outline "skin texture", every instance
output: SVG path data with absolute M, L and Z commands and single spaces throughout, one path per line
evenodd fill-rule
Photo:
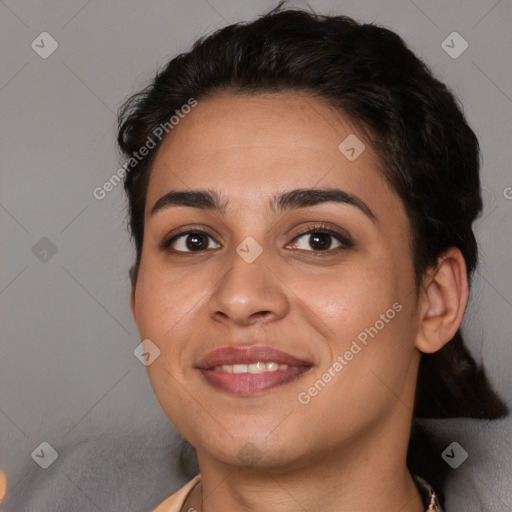
M 143 248 L 138 279 L 131 296 L 132 311 L 142 339 L 150 339 L 162 353 L 147 369 L 157 399 L 173 424 L 196 447 L 202 479 L 184 506 L 212 512 L 224 510 L 273 511 L 425 510 L 405 463 L 420 352 L 434 352 L 450 340 L 459 326 L 467 303 L 467 281 L 463 257 L 457 249 L 450 249 L 425 276 L 420 291 L 415 286 L 409 222 L 401 200 L 378 171 L 380 163 L 368 140 L 345 118 L 321 100 L 295 91 L 251 96 L 225 94 L 202 100 L 167 136 L 156 157 L 148 187 Z M 310 362 L 313 367 L 299 379 L 252 396 L 237 396 L 210 387 L 196 367 L 200 359 L 214 348 L 246 345 L 265 344 Z M 275 213 L 268 207 L 272 195 L 299 188 L 339 189 L 358 197 L 373 213 L 374 219 L 352 205 L 331 202 Z M 306 391 L 347 351 L 360 332 L 372 326 L 397 302 L 401 309 L 306 406 L 297 401 L 299 393 Z M 214 190 L 226 200 L 223 213 L 178 205 L 149 214 L 154 204 L 170 190 Z M 186 234 L 165 251 L 158 244 L 184 226 L 205 230 L 212 236 L 201 252 L 173 253 L 171 249 L 186 250 Z M 331 251 L 320 251 L 303 232 L 321 223 L 350 237 L 352 245 L 346 248 L 331 237 Z M 355 134 L 367 147 L 355 161 L 349 161 L 337 147 L 349 134 Z M 262 254 L 252 263 L 245 262 L 235 250 L 249 236 L 261 246 Z M 251 463 L 239 455 L 248 449 L 253 456 Z

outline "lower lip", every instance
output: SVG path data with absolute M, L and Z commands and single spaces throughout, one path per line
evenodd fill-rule
M 201 374 L 203 375 L 209 385 L 219 390 L 233 394 L 240 395 L 254 395 L 274 388 L 296 380 L 304 374 L 310 367 L 307 366 L 303 367 L 291 367 L 286 370 L 279 370 L 272 372 L 265 372 L 256 374 L 246 373 L 237 374 L 220 371 L 215 371 L 211 369 L 200 369 Z

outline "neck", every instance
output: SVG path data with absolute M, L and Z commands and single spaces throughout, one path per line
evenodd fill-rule
M 411 421 L 398 430 L 396 419 L 391 416 L 385 425 L 374 428 L 372 432 L 359 435 L 359 439 L 353 439 L 338 450 L 330 448 L 323 453 L 317 451 L 314 456 L 300 464 L 296 461 L 284 469 L 267 468 L 259 469 L 229 466 L 210 458 L 206 454 L 197 452 L 202 477 L 201 484 L 194 489 L 182 510 L 194 509 L 199 512 L 223 512 L 227 510 L 238 510 L 250 512 L 261 512 L 271 510 L 275 512 L 303 512 L 307 510 L 321 510 L 325 512 L 346 512 L 356 510 L 378 512 L 397 510 L 404 512 L 424 512 L 425 508 L 415 483 L 408 471 L 405 462 Z

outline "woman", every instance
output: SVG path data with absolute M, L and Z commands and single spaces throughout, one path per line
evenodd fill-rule
M 123 169 L 136 256 L 132 271 L 131 308 L 146 350 L 148 376 L 164 412 L 196 451 L 200 475 L 159 506 L 156 511 L 257 511 L 441 510 L 444 462 L 412 424 L 415 417 L 501 417 L 507 411 L 465 348 L 459 331 L 468 299 L 470 278 L 478 259 L 472 224 L 481 210 L 478 142 L 451 93 L 392 31 L 339 16 L 327 17 L 278 8 L 250 24 L 231 25 L 196 43 L 191 51 L 172 59 L 148 88 L 128 101 L 121 112 L 118 142 L 128 161 Z

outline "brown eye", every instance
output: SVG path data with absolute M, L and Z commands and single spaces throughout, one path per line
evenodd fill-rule
M 303 233 L 295 238 L 292 244 L 292 248 L 312 252 L 333 252 L 340 249 L 346 248 L 350 248 L 352 245 L 351 241 L 343 234 L 327 228 L 313 228 Z
M 332 236 L 328 234 L 322 233 L 315 233 L 309 235 L 310 239 L 309 238 L 309 243 L 312 248 L 316 250 L 325 250 L 330 248 L 332 243 Z
M 210 242 L 211 241 L 216 244 L 214 248 L 219 248 L 221 244 L 217 244 L 209 234 L 203 232 L 193 231 L 188 231 L 172 238 L 172 239 L 165 243 L 164 248 L 176 252 L 201 252 L 208 249 L 211 249 Z
M 296 238 L 295 248 L 303 250 L 325 251 L 332 248 L 337 248 L 343 244 L 338 240 L 333 240 L 334 236 L 328 233 L 318 232 L 313 232 L 311 233 L 307 233 L 300 236 Z
M 187 248 L 191 251 L 206 249 L 208 246 L 208 239 L 204 235 L 198 234 L 188 234 L 185 239 L 185 244 Z

